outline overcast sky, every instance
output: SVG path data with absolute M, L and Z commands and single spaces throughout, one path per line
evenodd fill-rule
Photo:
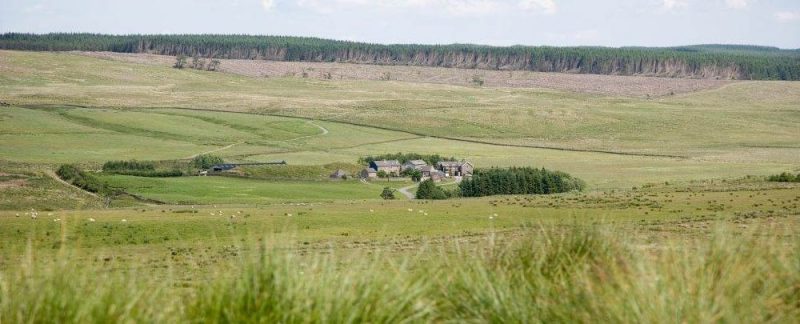
M 222 33 L 309 36 L 380 43 L 473 43 L 495 45 L 550 45 L 665 46 L 710 43 L 752 44 L 776 46 L 784 48 L 800 48 L 800 0 L 369 0 L 27 0 L 0 0 L 0 32 L 88 32 L 122 34 L 137 33 Z

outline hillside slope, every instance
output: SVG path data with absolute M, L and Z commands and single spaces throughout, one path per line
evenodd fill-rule
M 593 74 L 642 75 L 670 77 L 770 80 L 800 80 L 800 54 L 796 51 L 750 46 L 714 45 L 661 48 L 549 47 L 531 47 L 527 46 L 497 47 L 464 44 L 442 45 L 383 45 L 298 37 L 231 35 L 126 35 L 72 34 L 30 34 L 9 33 L 0 35 L 0 49 L 51 51 L 65 51 L 69 50 L 159 54 L 164 55 L 184 55 L 233 59 L 253 59 L 283 61 L 340 62 L 367 64 L 406 65 L 501 70 L 518 70 Z

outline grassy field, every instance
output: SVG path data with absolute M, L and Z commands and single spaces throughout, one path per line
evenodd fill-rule
M 649 99 L 597 95 L 541 89 L 484 88 L 401 82 L 353 81 L 331 81 L 291 78 L 256 78 L 231 74 L 172 69 L 168 67 L 118 62 L 64 53 L 32 53 L 5 51 L 0 54 L 0 87 L 5 101 L 17 104 L 72 104 L 96 107 L 137 108 L 158 107 L 175 107 L 241 111 L 298 116 L 386 127 L 428 135 L 479 139 L 494 142 L 557 147 L 573 149 L 675 155 L 707 159 L 731 152 L 741 160 L 752 161 L 777 160 L 786 161 L 788 155 L 798 153 L 796 124 L 800 121 L 797 104 L 800 100 L 800 84 L 789 82 L 737 82 L 712 90 Z
M 800 186 L 764 183 L 751 180 L 696 183 L 690 186 L 660 186 L 625 192 L 520 197 L 515 196 L 433 202 L 393 201 L 335 202 L 262 206 L 165 206 L 128 209 L 39 212 L 35 220 L 28 213 L 0 212 L 0 252 L 0 318 L 13 321 L 31 318 L 60 318 L 64 321 L 141 320 L 166 321 L 204 319 L 247 321 L 259 318 L 337 320 L 347 322 L 386 317 L 388 321 L 418 317 L 425 321 L 452 319 L 476 321 L 567 320 L 576 321 L 601 318 L 617 321 L 656 320 L 668 314 L 697 321 L 727 318 L 748 321 L 786 321 L 800 314 L 796 302 L 798 283 L 796 255 Z M 78 266 L 86 271 L 57 273 L 53 268 Z M 66 295 L 83 295 L 81 304 Z M 43 292 L 35 297 L 25 291 Z
M 364 184 L 356 180 L 342 181 L 266 181 L 255 179 L 248 179 L 229 177 L 190 177 L 168 178 L 146 178 L 114 175 L 101 177 L 102 180 L 115 187 L 124 188 L 129 192 L 141 195 L 148 198 L 174 204 L 259 204 L 296 201 L 309 202 L 331 200 L 343 200 L 374 199 L 379 197 L 382 187 L 377 185 Z
M 800 170 L 800 84 L 787 82 L 730 82 L 714 89 L 648 98 L 624 92 L 568 91 L 539 88 L 477 87 L 411 82 L 247 76 L 100 59 L 77 54 L 0 51 L 0 323 L 9 322 L 608 322 L 793 322 L 800 317 L 800 239 L 800 184 L 765 182 L 765 175 Z M 358 157 L 397 152 L 436 154 L 470 160 L 477 168 L 531 166 L 567 172 L 588 182 L 587 191 L 539 196 L 505 196 L 437 201 L 379 199 L 383 186 L 397 188 L 413 185 L 410 181 L 331 181 L 327 175 L 339 168 L 355 174 Z M 288 161 L 286 166 L 240 167 L 227 176 L 149 178 L 97 173 L 104 161 L 130 159 L 163 161 L 161 165 L 187 165 L 189 158 L 210 152 L 230 162 Z M 74 163 L 105 183 L 130 193 L 109 200 L 57 181 L 53 172 L 61 163 Z

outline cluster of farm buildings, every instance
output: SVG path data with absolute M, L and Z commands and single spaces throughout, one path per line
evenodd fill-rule
M 360 178 L 367 179 L 377 178 L 379 173 L 383 172 L 388 176 L 398 176 L 405 171 L 410 170 L 419 170 L 423 179 L 430 179 L 434 181 L 440 181 L 447 177 L 468 177 L 472 175 L 474 167 L 470 162 L 464 161 L 441 161 L 435 165 L 428 165 L 424 160 L 412 160 L 402 164 L 397 160 L 382 160 L 371 162 L 367 168 L 361 171 Z

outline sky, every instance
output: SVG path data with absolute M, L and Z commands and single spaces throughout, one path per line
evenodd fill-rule
M 699 44 L 742 44 L 776 46 L 783 48 L 800 48 L 800 0 L 424 0 L 77 0 L 0 0 L 0 32 L 87 32 L 113 34 L 152 34 L 197 33 L 307 36 L 377 43 L 411 43 L 434 44 L 467 43 L 492 45 L 613 46 L 669 46 Z

